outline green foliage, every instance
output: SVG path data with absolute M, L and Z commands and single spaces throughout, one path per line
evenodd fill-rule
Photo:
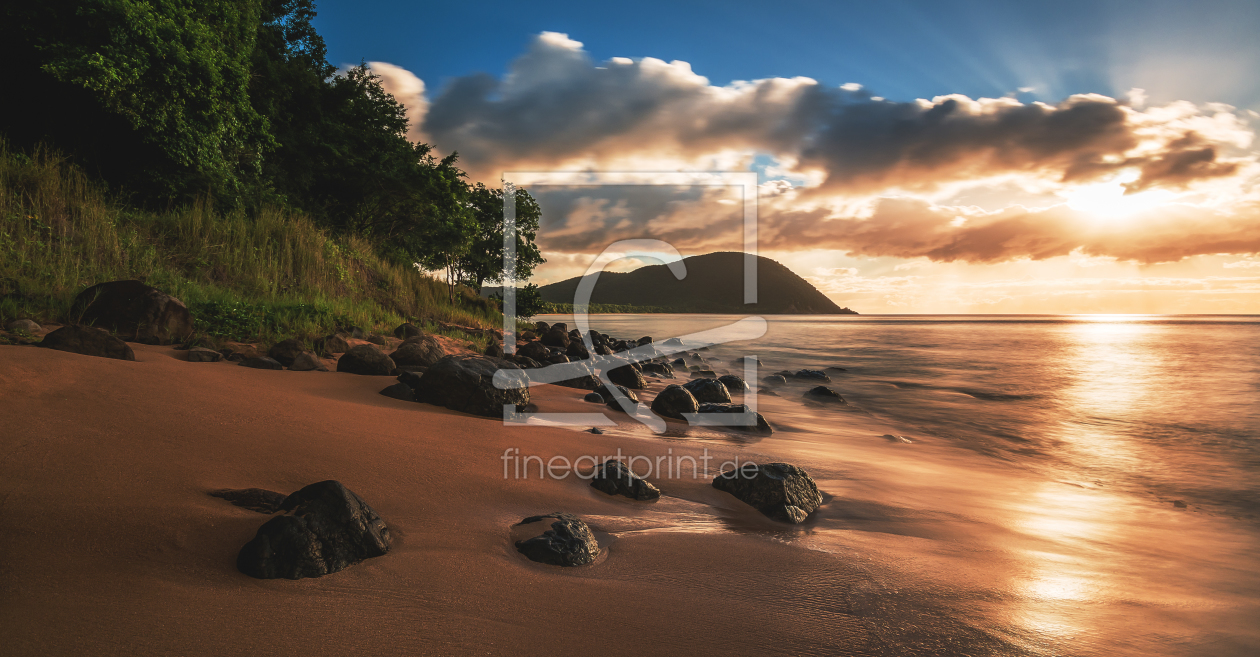
M 466 291 L 450 303 L 445 284 L 408 266 L 399 266 L 375 255 L 372 243 L 360 237 L 335 238 L 302 215 L 271 209 L 252 215 L 239 209 L 219 213 L 205 203 L 160 213 L 127 209 L 110 200 L 103 190 L 63 160 L 41 152 L 33 159 L 7 150 L 0 141 L 0 320 L 67 321 L 72 298 L 89 285 L 109 280 L 140 279 L 180 298 L 192 309 L 200 329 L 215 336 L 264 341 L 297 335 L 322 335 L 336 326 L 352 325 L 387 333 L 404 321 L 449 324 L 483 328 L 499 327 L 503 319 L 493 304 Z
M 460 281 L 478 290 L 486 283 L 498 283 L 504 279 L 504 192 L 500 189 L 491 189 L 478 182 L 469 192 L 469 204 L 474 222 L 471 244 L 466 253 L 455 260 L 455 268 Z M 518 189 L 515 194 L 516 205 L 515 224 L 517 233 L 515 273 L 518 279 L 528 279 L 536 266 L 545 262 L 535 242 L 541 217 L 541 210 L 534 198 L 526 190 Z
M 517 317 L 528 318 L 540 314 L 551 312 L 548 308 L 552 305 L 543 301 L 539 288 L 536 284 L 529 284 L 524 287 L 516 289 L 515 300 L 515 313 Z M 501 305 L 503 301 L 502 294 L 495 294 L 490 297 Z

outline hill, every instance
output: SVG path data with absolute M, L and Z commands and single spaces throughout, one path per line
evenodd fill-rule
M 757 256 L 758 304 L 743 304 L 744 254 L 737 252 L 719 252 L 685 258 L 686 274 L 682 280 L 677 280 L 666 265 L 649 265 L 628 273 L 601 273 L 591 299 L 592 304 L 641 307 L 667 312 L 694 313 L 827 314 L 859 314 L 838 306 L 808 282 L 780 263 L 765 257 Z M 538 288 L 544 301 L 551 303 L 571 304 L 581 276 Z

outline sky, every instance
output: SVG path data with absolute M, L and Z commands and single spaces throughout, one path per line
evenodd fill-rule
M 598 7 L 585 3 L 324 2 L 316 22 L 334 64 L 368 63 L 409 112 L 411 138 L 433 144 L 440 155 L 455 151 L 471 179 L 496 185 L 505 171 L 757 171 L 759 253 L 788 265 L 841 305 L 866 313 L 1260 313 L 1260 38 L 1260 2 L 922 2 L 638 3 Z M 571 187 L 527 186 L 544 210 L 539 242 L 547 259 L 533 280 L 542 284 L 580 274 L 614 240 L 663 239 L 685 256 L 742 246 L 742 205 L 738 188 L 672 186 Z M 632 251 L 614 266 L 623 270 L 651 262 L 662 252 Z

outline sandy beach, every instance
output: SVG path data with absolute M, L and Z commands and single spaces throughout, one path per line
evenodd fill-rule
M 638 441 L 549 427 L 517 427 L 378 395 L 393 379 L 336 373 L 263 371 L 225 363 L 187 363 L 183 351 L 134 344 L 136 363 L 26 347 L 0 347 L 0 482 L 0 587 L 0 622 L 9 654 L 302 654 L 711 654 L 722 653 L 838 654 L 879 652 L 863 622 L 848 614 L 846 583 L 856 581 L 843 563 L 820 552 L 789 548 L 773 538 L 787 529 L 700 480 L 657 481 L 667 497 L 652 505 L 608 497 L 581 480 L 504 479 L 502 455 L 510 448 L 546 455 L 610 454 L 623 447 L 645 455 L 700 451 L 679 441 Z M 376 509 L 396 537 L 391 553 L 320 579 L 263 581 L 236 572 L 235 555 L 267 517 L 207 495 L 214 489 L 259 487 L 287 493 L 324 479 L 339 479 Z M 606 543 L 606 556 L 591 566 L 569 569 L 532 563 L 512 549 L 510 527 L 525 516 L 563 510 L 583 517 Z M 542 411 L 590 411 L 575 389 L 535 387 L 534 400 Z M 703 531 L 709 526 L 745 526 L 749 532 Z M 681 521 L 696 530 L 673 531 Z

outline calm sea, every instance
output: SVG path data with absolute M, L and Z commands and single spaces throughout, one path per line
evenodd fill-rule
M 964 654 L 1119 654 L 1260 655 L 1260 414 L 1260 316 L 776 316 L 760 339 L 711 347 L 702 353 L 721 371 L 735 356 L 754 354 L 763 362 L 757 378 L 782 370 L 831 368 L 831 386 L 849 402 L 838 408 L 808 403 L 801 396 L 808 383 L 760 387 L 756 406 L 777 429 L 774 437 L 737 446 L 782 460 L 804 462 L 830 498 L 809 528 L 785 540 L 805 548 L 859 557 L 869 570 L 867 584 L 843 595 L 853 614 L 869 613 L 889 653 L 935 651 Z M 616 337 L 664 339 L 728 325 L 740 316 L 692 315 L 593 315 L 591 327 Z M 724 441 L 722 434 L 694 432 L 694 439 Z M 915 622 L 897 623 L 897 614 L 912 616 Z

